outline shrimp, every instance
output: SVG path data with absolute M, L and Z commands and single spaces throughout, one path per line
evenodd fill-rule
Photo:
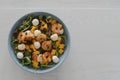
M 60 32 L 62 29 L 62 25 L 60 23 L 56 23 L 52 25 L 52 31 L 55 33 L 60 34 Z
M 52 42 L 50 41 L 44 41 L 42 44 L 42 46 L 43 50 L 50 51 L 52 48 Z

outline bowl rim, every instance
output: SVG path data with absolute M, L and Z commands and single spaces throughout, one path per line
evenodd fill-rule
M 61 19 L 55 15 L 52 14 L 47 12 L 33 12 L 26 14 L 21 17 L 17 20 L 16 21 L 12 26 L 10 32 L 9 31 L 8 42 L 8 50 L 11 57 L 15 63 L 19 66 L 21 66 L 19 67 L 26 71 L 33 73 L 39 73 L 37 74 L 41 73 L 44 73 L 52 71 L 59 67 L 64 61 L 67 57 L 70 50 L 70 35 L 68 29 Z M 20 64 L 18 61 L 18 60 L 15 56 L 14 51 L 11 45 L 11 38 L 14 30 L 17 26 L 15 25 L 19 24 L 19 22 L 29 15 L 32 15 L 30 14 L 38 15 L 36 14 L 42 15 L 40 14 L 44 15 L 48 15 L 53 17 L 60 21 L 64 26 L 66 34 L 67 34 L 67 44 L 66 42 L 67 46 L 66 49 L 64 53 L 60 58 L 60 62 L 58 63 L 54 66 L 50 68 L 43 70 L 41 70 L 37 69 L 37 70 L 29 68 Z

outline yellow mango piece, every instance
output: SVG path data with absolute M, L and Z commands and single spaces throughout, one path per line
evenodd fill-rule
M 45 21 L 40 20 L 40 21 L 42 25 L 47 23 L 43 22 Z
M 34 51 L 37 51 L 33 44 L 31 46 L 30 44 L 30 48 Z
M 64 44 L 60 44 L 59 47 L 61 49 L 62 49 L 66 46 Z
M 39 51 L 35 51 L 34 50 L 33 54 L 37 55 L 41 53 Z
M 57 48 L 60 44 L 60 42 L 58 41 L 56 41 L 56 44 L 55 44 Z
M 34 32 L 37 28 L 36 26 L 32 26 L 31 31 L 33 34 Z
M 59 52 L 61 54 L 65 51 L 63 49 L 59 49 L 58 53 Z
M 53 50 L 52 48 L 51 55 L 55 55 L 56 54 L 56 50 L 54 48 Z
M 41 30 L 48 29 L 48 26 L 44 21 L 40 20 L 41 24 L 41 29 L 40 27 Z
M 56 20 L 55 19 L 51 19 L 48 21 L 52 24 L 55 24 L 56 22 Z
M 62 39 L 59 35 L 58 40 L 60 43 Z
M 24 45 L 27 47 L 25 47 L 28 52 L 31 52 L 30 46 L 28 45 Z
M 38 67 L 39 62 L 35 61 L 32 61 L 32 66 L 35 68 L 39 68 L 39 65 Z
M 41 20 L 39 21 L 43 23 L 45 21 Z
M 47 24 L 43 24 L 40 29 L 42 30 L 47 29 L 48 29 L 48 28 Z

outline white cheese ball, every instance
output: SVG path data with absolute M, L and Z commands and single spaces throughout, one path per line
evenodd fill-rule
M 63 34 L 64 32 L 64 30 L 62 28 L 60 31 L 60 34 Z
M 37 49 L 39 49 L 41 45 L 40 46 L 40 42 L 34 42 L 34 47 Z
M 41 32 L 40 30 L 35 30 L 34 32 L 34 36 L 37 36 L 42 33 Z
M 39 24 L 39 20 L 37 19 L 33 19 L 32 22 L 33 25 L 36 26 Z
M 58 34 L 54 34 L 50 36 L 51 40 L 54 41 L 58 40 Z
M 37 56 L 37 60 L 38 62 L 42 62 L 43 61 L 42 56 L 42 54 L 40 54 Z
M 59 62 L 59 58 L 57 56 L 53 56 L 52 59 L 54 63 L 58 63 Z
M 24 55 L 23 54 L 22 52 L 18 52 L 17 54 L 17 58 L 20 59 L 22 59 Z
M 21 50 L 25 50 L 25 44 L 18 44 L 18 49 Z

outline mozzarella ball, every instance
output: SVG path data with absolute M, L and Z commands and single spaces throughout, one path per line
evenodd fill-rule
M 22 52 L 18 52 L 17 54 L 17 58 L 20 59 L 22 59 L 24 55 L 23 54 Z
M 39 49 L 41 45 L 40 46 L 40 42 L 34 42 L 34 45 L 36 49 Z
M 54 63 L 58 63 L 59 62 L 59 58 L 57 56 L 53 56 L 52 59 Z
M 42 33 L 41 32 L 40 30 L 35 30 L 34 32 L 34 36 L 37 36 Z
M 37 60 L 38 62 L 42 62 L 43 61 L 42 56 L 42 54 L 40 54 L 37 56 Z
M 58 35 L 56 34 L 51 35 L 50 37 L 52 41 L 56 41 L 58 39 Z
M 64 32 L 64 30 L 62 28 L 60 31 L 60 34 L 63 34 Z
M 33 25 L 36 26 L 39 24 L 39 20 L 37 19 L 33 19 L 32 22 Z
M 25 44 L 19 44 L 18 47 L 19 50 L 24 50 L 25 48 Z

